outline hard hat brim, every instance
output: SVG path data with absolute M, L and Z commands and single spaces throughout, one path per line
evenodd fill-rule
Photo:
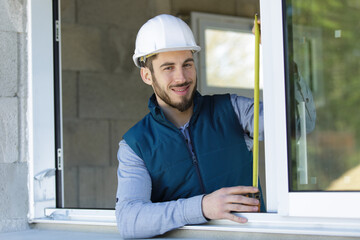
M 185 47 L 172 47 L 168 48 L 158 49 L 156 51 L 150 52 L 146 55 L 150 54 L 154 54 L 164 52 L 181 51 L 188 50 L 196 52 L 198 52 L 202 49 L 201 48 L 200 46 L 187 46 Z M 145 55 L 141 54 L 134 54 L 133 56 L 133 60 L 135 64 L 138 68 L 141 68 L 140 64 L 139 59 Z

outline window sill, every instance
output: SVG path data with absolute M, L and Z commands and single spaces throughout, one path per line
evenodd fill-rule
M 190 225 L 180 228 L 181 230 L 204 231 L 212 231 L 241 233 L 258 233 L 279 234 L 302 235 L 334 236 L 351 237 L 360 237 L 360 219 L 327 218 L 301 217 L 295 217 L 281 216 L 275 213 L 245 213 L 240 215 L 250 220 L 245 224 L 239 224 L 226 220 L 214 220 L 202 225 Z M 115 210 L 96 210 L 74 209 L 45 209 L 46 218 L 32 219 L 30 223 L 69 225 L 79 225 L 111 227 L 111 233 L 117 230 L 116 225 Z
M 302 235 L 334 236 L 351 237 L 360 237 L 360 219 L 347 219 L 323 218 L 295 217 L 281 216 L 275 213 L 250 213 L 245 214 L 238 214 L 248 219 L 248 223 L 244 224 L 239 224 L 226 220 L 214 220 L 206 224 L 200 225 L 185 226 L 181 229 L 201 230 L 206 231 L 222 231 L 241 232 L 258 233 L 279 234 Z

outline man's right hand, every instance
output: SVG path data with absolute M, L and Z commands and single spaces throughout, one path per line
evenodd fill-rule
M 249 193 L 255 193 L 259 191 L 258 188 L 245 186 L 237 186 L 235 187 L 222 188 L 210 194 L 204 196 L 202 200 L 202 209 L 204 217 L 211 219 L 226 219 L 240 223 L 247 223 L 247 218 L 238 217 L 230 212 L 256 212 L 258 209 L 259 200 L 252 198 L 244 196 Z

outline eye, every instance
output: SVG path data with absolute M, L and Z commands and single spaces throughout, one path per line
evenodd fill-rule
M 186 63 L 182 66 L 185 68 L 190 68 L 194 65 L 191 63 Z
M 173 69 L 175 67 L 171 66 L 168 66 L 162 69 L 165 71 L 169 71 Z

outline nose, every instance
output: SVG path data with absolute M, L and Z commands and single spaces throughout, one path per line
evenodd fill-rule
M 186 78 L 184 69 L 180 68 L 175 71 L 175 75 L 174 78 L 175 82 L 182 83 L 186 81 Z

